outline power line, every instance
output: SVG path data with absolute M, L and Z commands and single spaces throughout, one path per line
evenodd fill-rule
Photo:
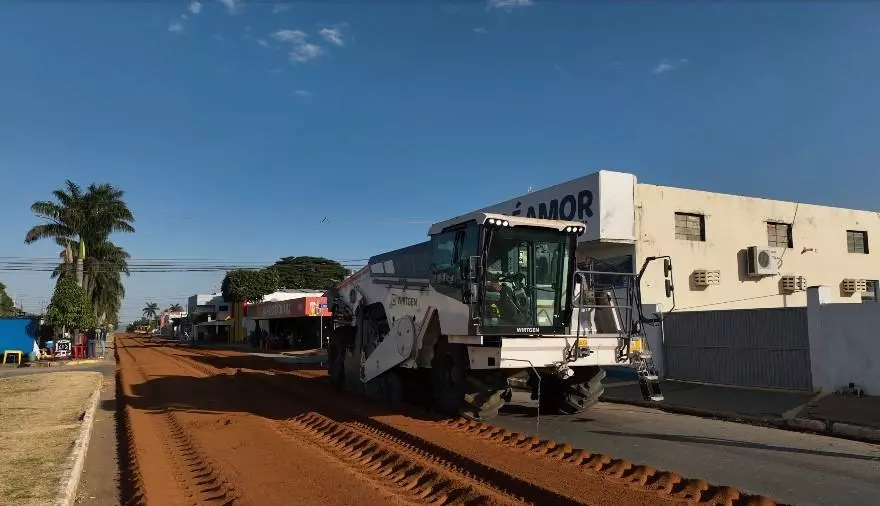
M 218 260 L 148 259 L 133 259 L 126 262 L 128 272 L 133 273 L 204 272 L 224 272 L 238 269 L 253 270 L 262 269 L 276 264 L 276 262 L 239 262 Z M 59 258 L 45 258 L 0 257 L 0 271 L 53 272 L 62 265 Z M 325 268 L 326 265 L 299 261 L 280 264 L 279 267 L 315 271 Z M 333 260 L 344 268 L 361 268 L 369 259 L 353 259 Z M 86 269 L 92 273 L 120 272 L 120 269 L 99 267 L 98 269 Z

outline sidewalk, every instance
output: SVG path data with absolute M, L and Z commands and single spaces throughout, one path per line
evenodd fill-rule
M 880 397 L 846 397 L 835 395 L 818 396 L 810 392 L 754 389 L 690 383 L 674 381 L 663 381 L 661 385 L 665 400 L 658 403 L 643 401 L 637 381 L 631 376 L 609 374 L 602 400 L 606 402 L 629 404 L 698 416 L 769 425 L 779 428 L 810 431 L 880 443 Z

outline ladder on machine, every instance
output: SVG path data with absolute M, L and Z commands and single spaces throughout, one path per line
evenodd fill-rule
M 631 360 L 636 369 L 641 393 L 644 400 L 658 402 L 664 400 L 664 396 L 661 390 L 659 376 L 654 364 L 652 355 L 650 350 L 643 350 L 635 354 Z

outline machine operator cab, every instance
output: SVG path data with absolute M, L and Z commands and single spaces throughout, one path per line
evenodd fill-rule
M 571 314 L 571 295 L 569 287 L 574 270 L 574 253 L 577 237 L 585 231 L 585 224 L 578 222 L 529 218 L 477 212 L 433 225 L 429 232 L 432 244 L 431 283 L 437 291 L 467 305 L 470 317 L 469 335 L 556 335 L 565 333 Z

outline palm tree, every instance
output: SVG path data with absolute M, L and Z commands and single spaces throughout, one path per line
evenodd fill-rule
M 80 187 L 68 179 L 64 188 L 53 191 L 53 195 L 57 202 L 49 201 L 38 201 L 31 205 L 31 209 L 37 216 L 47 222 L 32 227 L 26 234 L 25 243 L 29 244 L 41 239 L 51 238 L 55 240 L 65 248 L 62 256 L 64 263 L 72 264 L 74 260 L 71 246 L 71 242 L 82 235 L 86 226 L 84 217 L 85 197 Z
M 40 218 L 47 221 L 30 229 L 26 235 L 25 243 L 29 244 L 41 239 L 52 238 L 64 246 L 64 263 L 75 263 L 75 273 L 77 284 L 83 288 L 84 268 L 86 256 L 86 246 L 92 247 L 106 241 L 112 232 L 135 232 L 132 224 L 134 218 L 123 199 L 123 191 L 108 184 L 90 184 L 85 194 L 77 184 L 67 179 L 64 187 L 53 192 L 56 201 L 37 201 L 30 208 Z M 75 242 L 77 247 L 75 255 L 73 247 Z
M 174 312 L 178 313 L 183 311 L 181 304 L 177 303 L 175 303 L 170 306 L 168 310 L 170 312 Z
M 143 316 L 150 320 L 154 320 L 159 312 L 159 305 L 154 302 L 148 302 L 143 309 Z

